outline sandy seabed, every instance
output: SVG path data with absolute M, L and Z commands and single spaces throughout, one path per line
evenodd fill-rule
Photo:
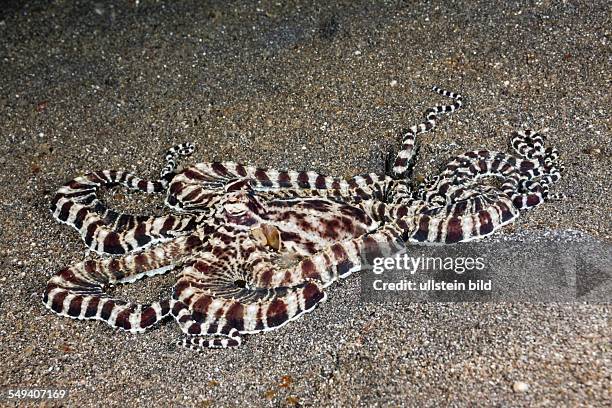
M 248 337 L 240 349 L 193 352 L 172 346 L 180 331 L 172 321 L 141 335 L 122 334 L 101 323 L 73 321 L 50 314 L 40 301 L 47 279 L 61 268 L 84 258 L 84 246 L 75 231 L 54 221 L 47 210 L 53 193 L 63 182 L 81 173 L 104 168 L 126 169 L 147 177 L 158 173 L 163 152 L 177 142 L 194 141 L 198 147 L 190 161 L 232 160 L 263 166 L 312 170 L 343 176 L 384 169 L 383 154 L 398 143 L 398 131 L 419 121 L 425 108 L 444 100 L 427 89 L 434 83 L 465 95 L 464 109 L 442 119 L 433 133 L 422 136 L 417 174 L 433 175 L 452 155 L 477 148 L 505 150 L 512 129 L 549 129 L 546 142 L 560 150 L 567 169 L 555 190 L 569 195 L 566 200 L 547 204 L 525 214 L 499 235 L 527 231 L 534 235 L 573 230 L 610 242 L 612 60 L 609 1 L 457 2 L 262 2 L 120 2 L 12 1 L 0 13 L 0 387 L 5 396 L 9 389 L 36 387 L 70 390 L 67 400 L 42 402 L 49 405 L 94 406 L 103 400 L 107 406 L 282 406 L 609 406 L 612 399 L 610 304 L 474 303 L 370 303 L 361 301 L 357 274 L 330 288 L 328 301 L 303 318 L 276 331 Z M 155 299 L 169 291 L 172 275 L 124 288 L 123 294 L 140 300 Z M 131 196 L 110 203 L 145 212 L 161 212 L 162 198 Z M 0 404 L 39 405 L 41 401 L 3 400 Z

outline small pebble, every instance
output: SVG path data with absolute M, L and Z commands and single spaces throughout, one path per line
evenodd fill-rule
M 585 150 L 585 153 L 592 155 L 597 155 L 601 154 L 601 149 L 599 148 L 593 147 Z
M 529 385 L 527 383 L 520 381 L 515 381 L 513 385 L 513 388 L 514 392 L 521 393 L 525 392 L 529 389 Z

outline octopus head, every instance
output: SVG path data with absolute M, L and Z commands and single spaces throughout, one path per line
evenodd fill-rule
M 226 194 L 224 202 L 222 206 L 222 212 L 223 216 L 227 222 L 235 225 L 250 226 L 255 224 L 261 222 L 261 216 L 266 211 L 258 198 L 252 192 L 241 190 Z

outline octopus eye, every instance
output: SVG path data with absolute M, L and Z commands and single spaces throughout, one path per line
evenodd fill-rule
M 240 203 L 236 204 L 226 204 L 225 207 L 226 212 L 234 216 L 240 216 L 245 214 L 246 212 L 246 208 Z
M 241 288 L 246 288 L 246 281 L 242 279 L 238 279 L 234 281 L 234 285 Z

